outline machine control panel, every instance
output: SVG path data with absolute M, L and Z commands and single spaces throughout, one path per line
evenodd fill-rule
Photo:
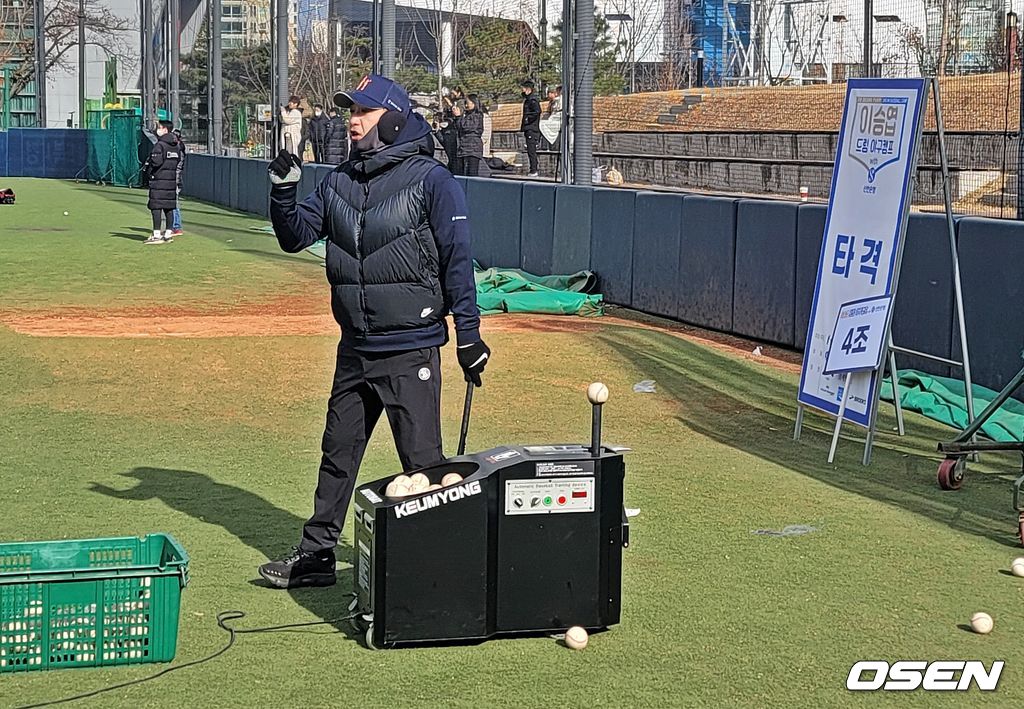
M 595 510 L 595 477 L 579 477 L 578 478 L 528 479 L 510 480 L 506 481 L 505 497 L 505 515 L 528 515 L 579 512 L 591 512 Z

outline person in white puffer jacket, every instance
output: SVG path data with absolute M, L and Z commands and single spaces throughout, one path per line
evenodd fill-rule
M 298 96 L 292 96 L 286 107 L 282 107 L 280 112 L 281 130 L 281 148 L 296 156 L 301 158 L 302 132 L 303 114 L 299 107 L 301 100 Z

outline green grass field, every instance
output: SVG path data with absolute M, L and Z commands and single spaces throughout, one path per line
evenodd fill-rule
M 936 487 L 934 442 L 952 434 L 911 414 L 906 438 L 897 438 L 887 411 L 872 467 L 860 466 L 860 440 L 844 438 L 836 466 L 826 465 L 830 422 L 810 416 L 803 443 L 791 442 L 797 376 L 770 363 L 611 317 L 584 327 L 531 327 L 532 319 L 491 318 L 484 328 L 495 355 L 475 404 L 469 448 L 588 439 L 590 418 L 583 391 L 591 380 L 605 381 L 613 393 L 605 412 L 605 440 L 633 447 L 627 463 L 627 506 L 641 508 L 624 561 L 622 624 L 592 637 L 587 650 L 573 653 L 549 638 L 509 639 L 468 646 L 375 652 L 364 649 L 346 623 L 241 637 L 231 651 L 210 663 L 75 704 L 93 707 L 438 707 L 776 707 L 1021 705 L 1024 700 L 1024 581 L 1005 572 L 1018 550 L 1009 495 L 1016 460 L 988 456 L 957 494 Z M 177 663 L 204 657 L 227 641 L 214 619 L 220 610 L 243 609 L 248 627 L 334 619 L 345 616 L 352 571 L 342 563 L 338 588 L 277 592 L 256 584 L 256 565 L 293 545 L 310 507 L 336 338 L 328 326 L 307 334 L 273 335 L 273 320 L 329 312 L 322 265 L 315 257 L 282 255 L 273 238 L 250 230 L 260 221 L 206 205 L 186 204 L 186 235 L 167 246 L 142 247 L 149 221 L 142 192 L 14 178 L 19 204 L 0 210 L 0 541 L 172 533 L 191 554 L 191 582 L 183 596 Z M 920 693 L 854 695 L 844 685 L 855 660 L 1001 659 L 1006 662 L 998 692 L 948 696 Z M 39 702 L 146 676 L 162 667 L 0 674 L 0 707 Z M 171 314 L 186 321 L 217 316 L 240 326 L 197 336 L 137 332 L 137 321 Z M 451 350 L 445 352 L 445 447 L 454 451 L 462 389 Z M 361 476 L 373 480 L 398 469 L 389 431 L 381 425 L 367 453 Z M 962 627 L 976 609 L 992 613 L 997 626 L 990 636 L 975 635 Z M 107 323 L 103 336 L 54 336 L 63 326 L 73 333 L 85 317 Z M 783 539 L 753 533 L 794 524 L 813 524 L 818 532 Z M 633 382 L 656 379 L 657 394 L 632 393 Z M 352 535 L 346 533 L 339 553 L 347 559 Z M 46 335 L 32 334 L 39 321 L 50 324 Z M 265 328 L 247 335 L 248 322 Z

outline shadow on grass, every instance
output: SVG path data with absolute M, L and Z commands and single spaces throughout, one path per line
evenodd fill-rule
M 121 232 L 112 232 L 108 235 L 112 237 L 121 238 L 141 242 L 145 241 L 148 237 L 144 234 Z
M 274 505 L 258 495 L 238 487 L 218 482 L 204 474 L 192 471 L 144 467 L 136 467 L 122 476 L 137 481 L 136 486 L 122 491 L 95 482 L 91 487 L 92 491 L 120 500 L 137 501 L 156 499 L 174 509 L 202 522 L 218 525 L 247 545 L 270 559 L 282 556 L 290 545 L 288 540 L 298 540 L 305 520 Z M 315 615 L 332 624 L 337 630 L 354 639 L 359 636 L 349 621 L 338 621 L 349 614 L 348 607 L 353 589 L 352 571 L 343 568 L 338 574 L 338 582 L 334 587 L 296 589 L 286 592 L 299 604 Z M 335 550 L 340 561 L 350 561 L 353 557 L 352 547 L 342 541 Z M 251 584 L 266 586 L 253 569 Z M 268 587 L 266 593 L 282 593 Z
M 611 326 L 597 336 L 646 377 L 656 381 L 659 392 L 678 401 L 678 420 L 685 428 L 731 448 L 745 452 L 831 486 L 913 512 L 965 533 L 981 536 L 1008 546 L 1017 546 L 1016 516 L 1011 510 L 1011 487 L 1004 476 L 978 473 L 969 476 L 964 491 L 947 493 L 938 488 L 935 475 L 940 456 L 934 452 L 938 432 L 934 424 L 914 425 L 923 419 L 908 422 L 908 435 L 902 438 L 888 432 L 894 424 L 887 408 L 880 417 L 871 467 L 861 466 L 862 438 L 849 435 L 856 427 L 846 424 L 835 465 L 826 462 L 833 421 L 812 415 L 806 415 L 802 442 L 792 441 L 796 404 L 796 382 L 785 381 L 783 376 L 664 333 Z M 1005 460 L 988 457 L 1002 468 Z
M 316 256 L 305 251 L 294 254 L 290 254 L 285 252 L 265 251 L 254 249 L 232 249 L 232 251 L 273 260 L 278 260 L 290 262 L 303 262 L 324 265 L 324 259 Z

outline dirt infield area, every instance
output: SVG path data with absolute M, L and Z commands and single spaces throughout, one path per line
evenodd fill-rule
M 213 312 L 174 307 L 142 309 L 96 309 L 74 308 L 50 311 L 0 312 L 0 324 L 20 334 L 38 337 L 169 338 L 197 338 L 337 335 L 339 330 L 324 301 L 319 298 L 291 296 L 261 303 L 248 303 L 230 309 Z M 799 372 L 801 359 L 799 353 L 771 346 L 761 346 L 743 339 L 648 316 L 612 306 L 610 314 L 597 318 L 539 315 L 499 315 L 483 317 L 483 332 L 501 332 L 595 333 L 612 327 L 629 327 L 655 330 L 774 366 L 784 371 Z

